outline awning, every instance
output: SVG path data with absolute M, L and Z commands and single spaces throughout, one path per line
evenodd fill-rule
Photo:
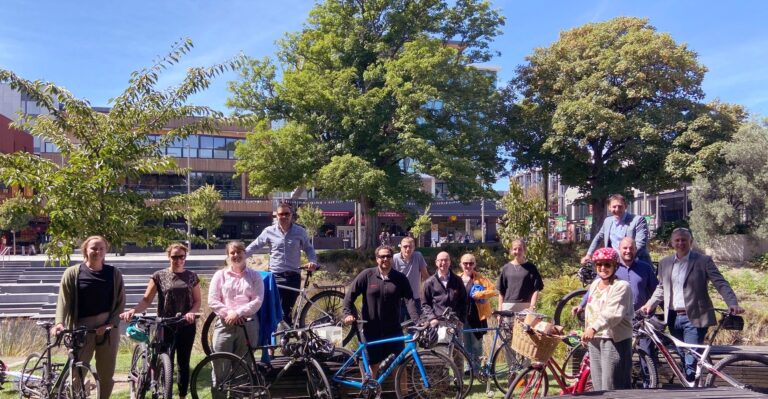
M 392 211 L 385 211 L 381 212 L 378 212 L 377 216 L 380 217 L 398 218 L 403 216 L 401 213 Z
M 322 211 L 322 215 L 325 217 L 347 217 L 351 216 L 352 212 L 342 211 Z

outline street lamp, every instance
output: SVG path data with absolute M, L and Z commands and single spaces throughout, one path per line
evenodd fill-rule
M 185 219 L 187 230 L 187 245 L 189 250 L 191 250 L 191 227 L 189 219 L 190 203 L 189 205 L 191 189 L 191 185 L 190 152 L 190 148 L 189 137 L 185 138 L 186 144 L 186 160 L 187 176 L 186 180 L 187 192 L 187 202 L 186 200 L 187 214 Z

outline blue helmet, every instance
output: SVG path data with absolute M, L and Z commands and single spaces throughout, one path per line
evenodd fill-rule
M 133 340 L 138 342 L 149 343 L 149 336 L 147 332 L 134 324 L 130 324 L 126 330 L 126 335 Z

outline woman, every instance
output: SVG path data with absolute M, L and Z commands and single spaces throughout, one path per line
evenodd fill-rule
M 469 253 L 462 256 L 460 262 L 463 271 L 461 278 L 464 284 L 469 297 L 469 306 L 467 318 L 467 323 L 469 328 L 473 329 L 488 328 L 487 319 L 491 314 L 491 306 L 488 300 L 498 294 L 490 281 L 476 271 L 476 261 L 475 256 Z M 464 344 L 472 362 L 473 367 L 479 367 L 480 363 L 480 358 L 483 352 L 483 338 L 485 331 L 470 333 L 463 333 Z M 468 364 L 465 368 L 469 368 Z
M 595 391 L 619 389 L 628 389 L 630 385 L 630 376 L 632 364 L 631 341 L 632 336 L 633 298 L 629 282 L 619 280 L 615 277 L 618 261 L 618 254 L 613 248 L 607 247 L 594 252 L 592 257 L 598 277 L 590 286 L 588 292 L 589 298 L 585 308 L 585 330 L 582 336 L 582 342 L 587 343 L 591 361 L 592 379 Z
M 512 260 L 503 267 L 496 286 L 499 293 L 498 309 L 519 312 L 527 309 L 534 311 L 539 293 L 544 287 L 542 278 L 536 266 L 532 263 L 527 261 L 525 257 L 526 248 L 525 243 L 522 239 L 517 239 L 512 242 L 510 253 Z
M 185 398 L 188 390 L 190 370 L 189 365 L 191 353 L 196 333 L 195 314 L 199 312 L 201 304 L 201 298 L 200 281 L 196 273 L 185 269 L 185 262 L 188 251 L 187 247 L 179 243 L 173 243 L 165 250 L 170 264 L 168 268 L 157 271 L 150 277 L 144 296 L 135 307 L 121 314 L 120 318 L 126 322 L 130 322 L 135 313 L 144 311 L 151 305 L 156 293 L 159 293 L 157 315 L 161 317 L 171 317 L 182 313 L 187 323 L 166 327 L 164 333 L 165 345 L 173 350 L 170 354 L 172 360 L 175 353 L 178 376 L 177 384 L 179 397 Z
M 114 383 L 113 378 L 119 341 L 119 335 L 116 329 L 119 325 L 119 316 L 125 306 L 125 293 L 122 275 L 117 268 L 103 263 L 109 247 L 107 240 L 100 236 L 92 236 L 85 239 L 81 245 L 81 249 L 84 259 L 83 263 L 69 267 L 63 273 L 60 285 L 56 311 L 55 325 L 51 332 L 54 336 L 63 330 L 82 326 L 96 330 L 95 334 L 88 334 L 84 346 L 78 354 L 79 359 L 89 363 L 95 352 L 95 366 L 99 377 L 100 387 L 100 398 L 105 399 L 110 397 Z M 100 300 L 86 300 L 86 298 L 97 298 Z
M 264 294 L 264 285 L 260 273 L 246 266 L 245 247 L 243 243 L 238 241 L 230 241 L 226 247 L 227 256 L 226 260 L 227 266 L 214 274 L 209 287 L 208 299 L 210 308 L 219 316 L 214 329 L 213 346 L 215 352 L 230 352 L 239 356 L 245 354 L 248 348 L 243 330 L 240 326 L 245 323 L 250 341 L 255 345 L 258 341 L 259 322 L 255 315 L 262 305 Z M 254 315 L 251 321 L 244 320 Z

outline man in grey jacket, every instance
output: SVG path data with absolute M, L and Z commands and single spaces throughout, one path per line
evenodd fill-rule
M 621 240 L 625 237 L 629 237 L 634 239 L 637 247 L 637 257 L 646 262 L 651 263 L 651 258 L 646 248 L 647 240 L 649 236 L 647 223 L 645 219 L 642 215 L 636 215 L 626 212 L 627 206 L 626 200 L 621 194 L 614 194 L 609 197 L 609 209 L 611 213 L 604 221 L 602 226 L 593 239 L 589 248 L 586 254 L 581 261 L 583 263 L 589 261 L 594 251 L 602 244 L 603 247 L 611 247 L 619 253 Z
M 713 284 L 724 300 L 732 314 L 740 314 L 744 311 L 738 304 L 737 297 L 710 257 L 691 250 L 693 238 L 690 230 L 686 228 L 678 228 L 672 231 L 671 242 L 677 254 L 666 257 L 659 262 L 659 284 L 649 300 L 640 310 L 650 314 L 663 301 L 665 308 L 665 321 L 672 335 L 686 343 L 701 344 L 704 340 L 708 327 L 716 324 L 712 301 L 707 290 L 708 281 Z M 685 369 L 688 380 L 692 380 L 695 372 L 694 357 L 688 354 L 685 358 Z

